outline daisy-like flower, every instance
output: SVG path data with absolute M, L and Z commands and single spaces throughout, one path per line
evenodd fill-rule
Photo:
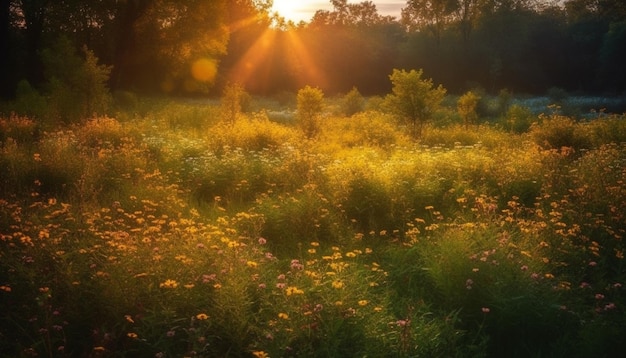
M 196 317 L 197 320 L 206 320 L 208 319 L 208 315 L 204 313 L 199 313 L 201 314 L 197 314 Z
M 167 279 L 167 280 L 159 285 L 160 288 L 175 288 L 179 285 L 178 284 L 175 280 Z

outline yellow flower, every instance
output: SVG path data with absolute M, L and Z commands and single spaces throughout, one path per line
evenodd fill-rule
M 179 285 L 178 284 L 175 280 L 167 279 L 165 282 L 161 283 L 159 287 L 162 288 L 175 288 Z
M 206 320 L 208 319 L 208 315 L 204 314 L 206 313 L 201 313 L 197 315 L 196 314 L 196 319 L 201 320 Z
M 341 289 L 343 286 L 343 282 L 339 280 L 336 280 L 332 282 L 332 287 L 337 289 Z
M 127 332 L 127 337 L 134 339 L 138 338 L 138 335 L 137 334 L 133 332 L 129 332 L 128 334 Z
M 252 261 L 247 261 L 246 265 L 251 268 L 255 268 L 259 265 L 256 262 Z
M 369 302 L 366 300 L 360 300 L 359 302 L 358 300 L 358 305 L 360 306 L 364 306 L 368 304 Z
M 257 358 L 270 358 L 270 356 L 266 353 L 263 351 L 256 351 L 252 352 L 253 356 Z
M 289 296 L 293 295 L 304 294 L 304 291 L 297 288 L 298 287 L 291 286 L 286 288 L 286 295 Z
M 290 319 L 289 318 L 288 314 L 284 313 L 283 314 L 282 312 L 278 314 L 278 318 L 288 320 L 286 319 Z
M 310 254 L 314 254 L 316 253 L 316 249 L 310 248 L 312 249 L 308 249 L 307 252 Z

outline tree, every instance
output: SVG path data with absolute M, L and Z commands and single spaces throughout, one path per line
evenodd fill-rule
M 402 21 L 407 28 L 416 30 L 423 29 L 431 32 L 438 45 L 445 28 L 452 19 L 459 6 L 458 0 L 407 0 L 407 7 L 402 9 Z
M 320 116 L 324 107 L 324 93 L 318 88 L 314 88 L 306 85 L 304 88 L 299 90 L 297 96 L 297 117 L 301 128 L 308 139 L 313 138 L 319 131 L 320 123 Z
M 463 121 L 466 128 L 467 129 L 471 123 L 472 124 L 476 123 L 478 116 L 476 112 L 477 106 L 480 100 L 480 97 L 472 92 L 473 91 L 469 91 L 460 97 L 457 103 L 457 110 Z
M 447 91 L 440 85 L 435 88 L 432 79 L 422 79 L 423 70 L 413 70 L 409 71 L 394 69 L 392 74 L 389 77 L 392 84 L 392 93 L 387 96 L 385 100 L 387 105 L 391 112 L 401 119 L 408 122 L 411 126 L 411 133 L 414 138 L 418 138 L 421 136 L 423 127 L 426 122 L 431 119 L 432 115 L 439 107 Z

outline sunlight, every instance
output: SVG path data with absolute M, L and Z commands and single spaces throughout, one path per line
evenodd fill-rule
M 284 80 L 285 74 L 289 74 L 299 87 L 307 85 L 323 86 L 327 82 L 326 77 L 314 60 L 306 47 L 295 31 L 278 31 L 274 29 L 267 29 L 246 52 L 234 67 L 229 76 L 230 80 L 242 84 L 249 90 L 265 89 L 272 86 L 273 82 Z M 275 64 L 287 64 L 286 68 L 277 66 Z M 280 57 L 285 56 L 286 61 Z
M 301 20 L 306 20 L 305 16 L 307 8 L 306 1 L 282 0 L 274 0 L 272 10 L 278 12 L 280 16 L 284 17 L 285 19 L 297 22 Z

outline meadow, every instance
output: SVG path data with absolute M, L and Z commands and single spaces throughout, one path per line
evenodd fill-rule
M 518 103 L 497 117 L 468 126 L 461 124 L 453 106 L 442 107 L 417 141 L 407 136 L 405 128 L 376 107 L 376 99 L 369 100 L 365 110 L 347 117 L 338 101 L 329 101 L 317 136 L 307 139 L 295 124 L 293 102 L 252 98 L 247 110 L 224 122 L 218 102 L 142 99 L 119 108 L 114 115 L 89 119 L 77 124 L 47 124 L 29 117 L 8 114 L 0 118 L 0 357 L 612 357 L 626 352 L 626 266 L 624 260 L 626 217 L 626 117 L 598 111 L 581 119 L 546 107 L 539 115 Z

